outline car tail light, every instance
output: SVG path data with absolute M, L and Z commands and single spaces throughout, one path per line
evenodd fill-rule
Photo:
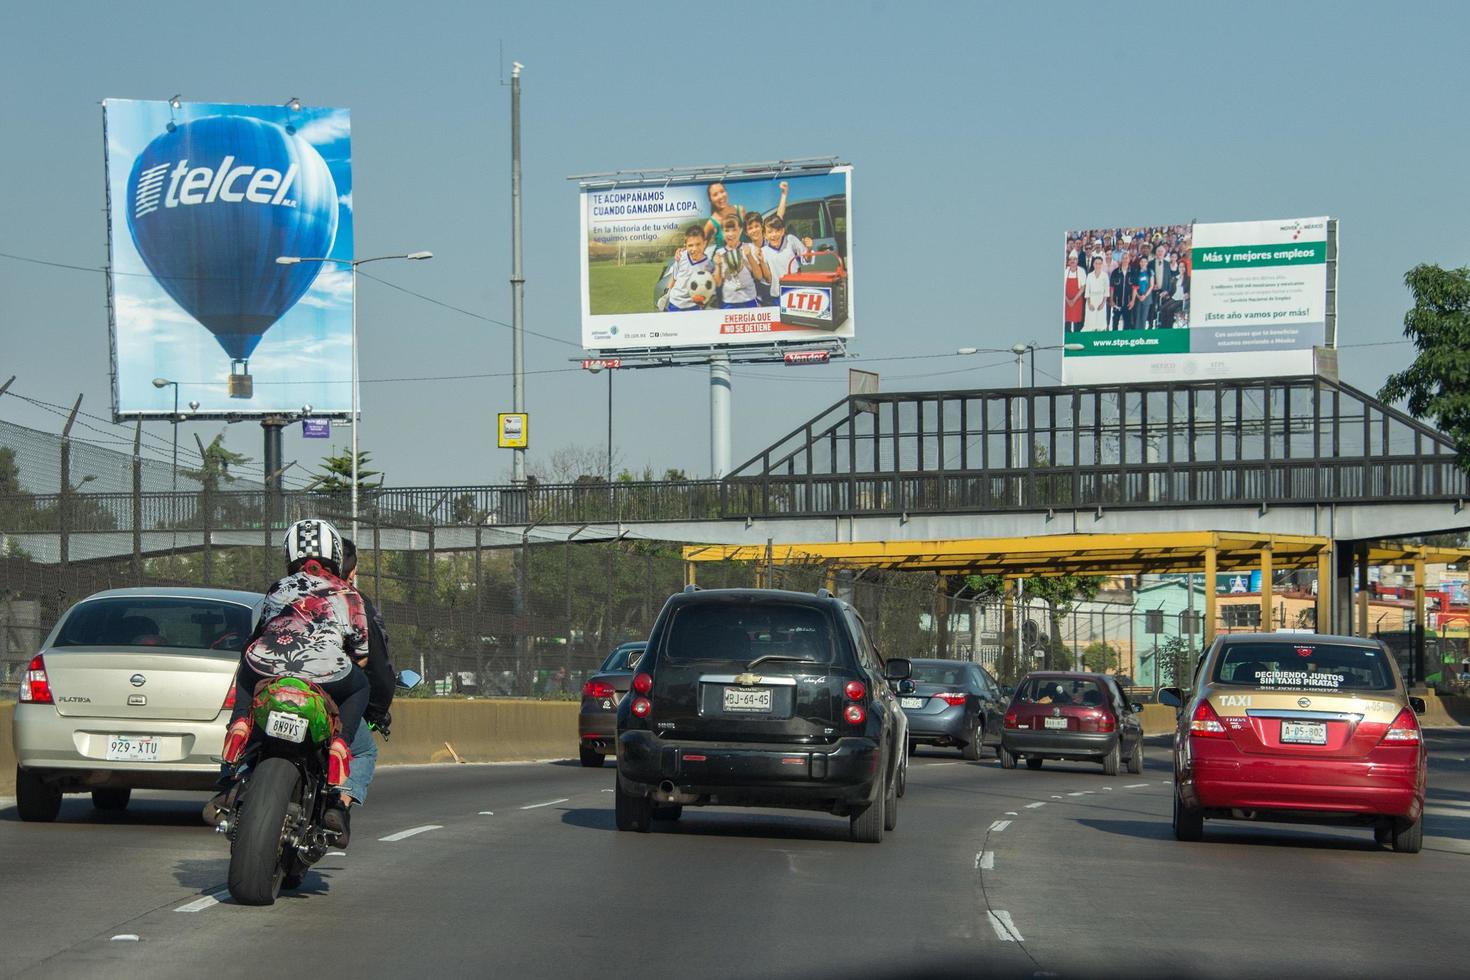
M 635 698 L 631 705 L 631 711 L 633 715 L 639 718 L 647 717 L 651 710 L 651 701 L 645 697 L 640 696 Z
M 866 686 L 860 681 L 854 680 L 846 684 L 844 690 L 845 695 L 848 700 L 859 701 L 865 697 L 866 693 Z
M 1421 744 L 1421 732 L 1413 711 L 1405 707 L 1394 720 L 1380 742 L 1398 745 L 1416 745 Z
M 933 695 L 950 706 L 960 706 L 966 703 L 967 697 L 963 692 L 946 692 Z
M 611 683 L 601 680 L 590 680 L 584 684 L 582 691 L 583 696 L 595 699 L 608 699 L 614 697 L 615 689 Z
M 866 720 L 866 712 L 862 706 L 858 704 L 849 704 L 844 711 L 844 717 L 847 722 L 854 725 L 863 724 Z
M 651 692 L 653 684 L 653 679 L 650 673 L 643 672 L 636 675 L 632 681 L 632 687 L 635 692 L 640 695 L 647 695 Z
M 19 692 L 19 703 L 54 704 L 42 656 L 38 654 L 30 662 L 21 680 Z
M 222 705 L 221 711 L 231 711 L 235 708 L 237 700 L 237 694 L 236 681 L 232 678 Z
M 1020 727 L 1018 712 L 1014 710 L 1010 710 L 1005 714 L 1004 721 L 1004 727 L 1010 729 L 1016 729 Z
M 1115 730 L 1116 723 L 1113 715 L 1109 712 L 1104 711 L 1099 713 L 1097 724 L 1097 728 L 1099 732 L 1111 732 Z
M 1209 738 L 1227 738 L 1226 732 L 1210 702 L 1201 700 L 1195 710 L 1190 723 L 1190 733 L 1192 737 Z

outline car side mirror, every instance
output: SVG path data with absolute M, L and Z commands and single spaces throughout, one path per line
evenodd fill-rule
M 1426 710 L 1426 705 L 1425 700 L 1421 697 L 1411 695 L 1408 699 L 1410 705 L 1416 714 L 1424 714 Z
M 1158 689 L 1157 696 L 1157 701 L 1162 704 L 1168 705 L 1176 708 L 1181 708 L 1183 704 L 1183 693 L 1180 688 L 1174 687 L 1166 687 Z
M 422 680 L 422 676 L 417 672 L 411 669 L 404 669 L 398 675 L 396 679 L 397 686 L 406 689 L 411 689 L 417 686 Z
M 902 658 L 892 658 L 886 661 L 886 679 L 893 681 L 904 681 L 912 676 L 912 664 L 910 660 Z

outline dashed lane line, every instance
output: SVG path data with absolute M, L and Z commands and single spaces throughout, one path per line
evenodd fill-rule
M 1044 806 L 1047 804 L 1043 801 L 1038 801 L 1026 805 L 1026 809 L 1036 809 Z
M 135 934 L 119 934 L 111 937 L 111 941 L 136 942 L 140 941 L 139 935 Z
M 1019 814 L 1015 811 L 1005 811 L 1005 816 L 1018 816 Z
M 1002 832 L 1011 825 L 1012 821 L 1008 820 L 997 820 L 990 825 L 988 833 L 997 833 Z
M 175 912 L 199 912 L 218 904 L 228 893 L 225 889 L 217 892 L 211 893 L 176 908 Z
M 522 811 L 545 807 L 567 802 L 569 801 L 569 798 L 561 798 L 555 800 L 526 805 L 518 808 Z
M 994 870 L 994 851 L 982 850 L 976 854 L 975 867 L 978 870 Z
M 1123 787 L 1124 789 L 1145 788 L 1152 784 L 1146 783 L 1139 783 L 1137 784 L 1130 784 Z
M 379 838 L 379 842 L 397 842 L 416 835 L 435 830 L 442 829 L 442 825 L 424 825 L 418 827 L 412 828 Z
M 1078 797 L 1086 795 L 1095 795 L 1095 791 L 1080 791 L 1076 792 L 1071 792 L 1066 795 L 1070 797 Z
M 992 910 L 987 913 L 989 921 L 998 939 L 1002 941 L 1015 942 L 1025 942 L 1023 938 L 1017 929 L 1008 911 L 1002 910 Z
M 485 811 L 479 811 L 478 814 L 479 815 L 493 816 L 495 812 L 487 810 Z

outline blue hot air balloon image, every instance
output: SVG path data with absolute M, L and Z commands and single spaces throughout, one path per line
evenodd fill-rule
M 309 290 L 320 271 L 320 263 L 276 264 L 277 256 L 328 256 L 338 228 L 338 193 L 328 165 L 312 145 L 286 128 L 261 119 L 216 114 L 177 125 L 152 140 L 135 161 L 127 181 L 128 222 L 135 247 L 152 275 L 177 304 L 211 333 L 231 360 L 229 395 L 238 399 L 254 395 L 248 360 L 267 330 Z

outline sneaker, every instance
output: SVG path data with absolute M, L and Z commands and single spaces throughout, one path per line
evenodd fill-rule
M 335 832 L 336 837 L 333 843 L 338 848 L 345 850 L 350 842 L 350 810 L 334 802 L 325 812 L 323 818 L 323 825 L 328 831 Z

